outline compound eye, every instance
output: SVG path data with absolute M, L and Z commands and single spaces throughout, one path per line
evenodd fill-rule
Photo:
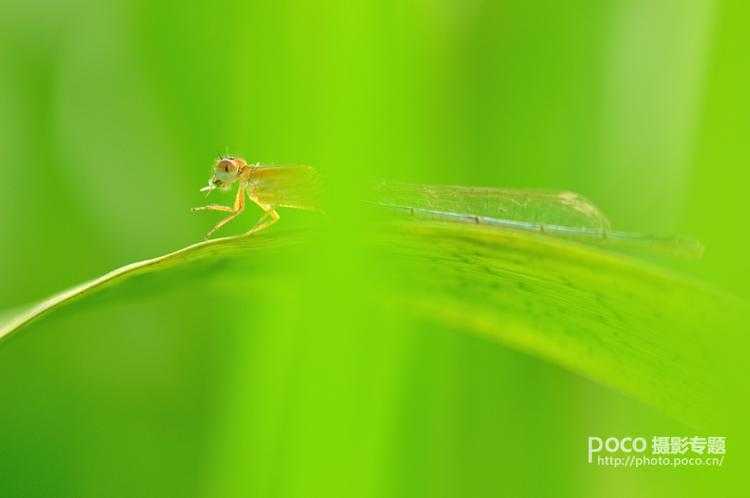
M 219 171 L 226 173 L 231 173 L 235 171 L 235 166 L 233 161 L 229 159 L 225 158 L 219 161 L 216 168 L 218 172 Z

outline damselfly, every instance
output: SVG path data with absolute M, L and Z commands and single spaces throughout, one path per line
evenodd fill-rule
M 698 241 L 669 237 L 657 237 L 612 230 L 608 219 L 595 205 L 576 193 L 457 186 L 437 186 L 382 182 L 375 186 L 370 204 L 404 215 L 418 218 L 474 224 L 516 230 L 528 231 L 600 244 L 614 244 L 690 257 L 699 257 L 704 250 Z M 238 187 L 233 206 L 211 205 L 193 208 L 193 212 L 204 210 L 220 211 L 230 213 L 208 233 L 207 237 L 239 215 L 244 210 L 246 197 L 263 209 L 263 215 L 245 235 L 256 233 L 270 226 L 280 218 L 276 208 L 281 207 L 310 210 L 319 210 L 320 181 L 316 171 L 308 166 L 273 166 L 247 163 L 243 158 L 222 155 L 215 163 L 213 174 L 202 191 L 208 193 L 216 189 L 227 191 L 237 182 Z

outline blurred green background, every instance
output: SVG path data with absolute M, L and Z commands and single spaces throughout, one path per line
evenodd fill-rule
M 368 255 L 357 250 L 357 216 L 343 209 L 369 178 L 471 185 L 572 189 L 596 201 L 620 229 L 695 236 L 708 246 L 705 259 L 679 268 L 741 297 L 750 297 L 746 199 L 750 122 L 748 50 L 750 7 L 741 2 L 700 0 L 546 2 L 458 0 L 395 2 L 110 2 L 33 0 L 0 2 L 0 309 L 15 308 L 121 265 L 196 242 L 216 220 L 211 216 L 191 216 L 215 156 L 226 151 L 266 163 L 307 163 L 318 167 L 330 181 L 331 213 L 341 227 L 304 261 L 290 261 L 300 276 L 295 288 L 279 289 L 271 282 L 253 295 L 239 295 L 230 288 L 185 288 L 41 322 L 0 350 L 0 497 L 191 496 L 489 496 L 741 496 L 740 436 L 729 435 L 725 469 L 626 470 L 586 465 L 587 435 L 677 434 L 692 431 L 644 405 L 533 358 L 434 324 L 406 322 L 395 313 L 373 316 L 363 297 Z M 254 221 L 252 211 L 224 233 L 237 233 Z M 314 215 L 281 213 L 292 224 Z M 727 410 L 746 411 L 746 401 L 740 400 Z

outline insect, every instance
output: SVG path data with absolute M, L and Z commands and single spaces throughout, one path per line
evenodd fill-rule
M 250 164 L 242 158 L 225 155 L 217 159 L 214 165 L 213 174 L 208 181 L 208 185 L 200 190 L 208 195 L 215 189 L 227 191 L 235 184 L 239 184 L 232 207 L 214 204 L 193 208 L 191 212 L 208 211 L 216 211 L 230 213 L 210 230 L 206 236 L 208 238 L 216 231 L 240 215 L 245 209 L 246 197 L 263 210 L 263 215 L 245 235 L 256 233 L 274 224 L 280 217 L 276 208 L 281 207 L 318 211 L 318 176 L 315 170 L 308 166 L 272 166 L 257 164 Z
M 698 241 L 671 237 L 659 237 L 612 230 L 608 219 L 595 205 L 576 193 L 499 188 L 412 184 L 392 182 L 379 182 L 373 189 L 367 203 L 395 214 L 425 220 L 468 223 L 503 229 L 527 231 L 594 244 L 646 252 L 655 252 L 693 258 L 702 255 L 703 247 Z M 263 210 L 263 215 L 245 235 L 256 233 L 270 226 L 281 218 L 275 208 L 282 207 L 319 211 L 320 180 L 316 171 L 308 166 L 271 166 L 259 164 L 248 164 L 244 159 L 231 156 L 222 156 L 215 162 L 213 175 L 200 191 L 208 193 L 216 189 L 227 191 L 237 182 L 238 187 L 233 206 L 211 205 L 193 208 L 193 212 L 205 210 L 228 212 L 228 216 L 223 219 L 208 233 L 207 237 L 237 217 L 245 209 L 245 196 Z

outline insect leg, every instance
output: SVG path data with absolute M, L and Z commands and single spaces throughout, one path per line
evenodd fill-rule
M 233 214 L 231 214 L 222 220 L 218 223 L 206 234 L 206 238 L 210 237 L 212 233 L 219 229 L 226 224 L 238 216 L 244 211 L 245 205 L 244 193 L 244 189 L 241 185 L 238 189 L 233 208 L 228 209 Z M 220 209 L 223 211 L 225 209 Z
M 261 231 L 262 230 L 267 228 L 279 220 L 280 217 L 277 211 L 271 209 L 267 211 L 245 235 L 250 235 Z
M 247 236 L 259 232 L 275 223 L 280 217 L 277 211 L 272 206 L 259 202 L 252 194 L 248 194 L 249 199 L 265 211 L 263 215 L 249 231 L 243 234 Z
M 211 205 L 191 208 L 191 212 L 197 212 L 205 210 L 215 211 L 230 212 L 234 212 L 233 208 L 228 206 L 218 205 L 213 204 Z

